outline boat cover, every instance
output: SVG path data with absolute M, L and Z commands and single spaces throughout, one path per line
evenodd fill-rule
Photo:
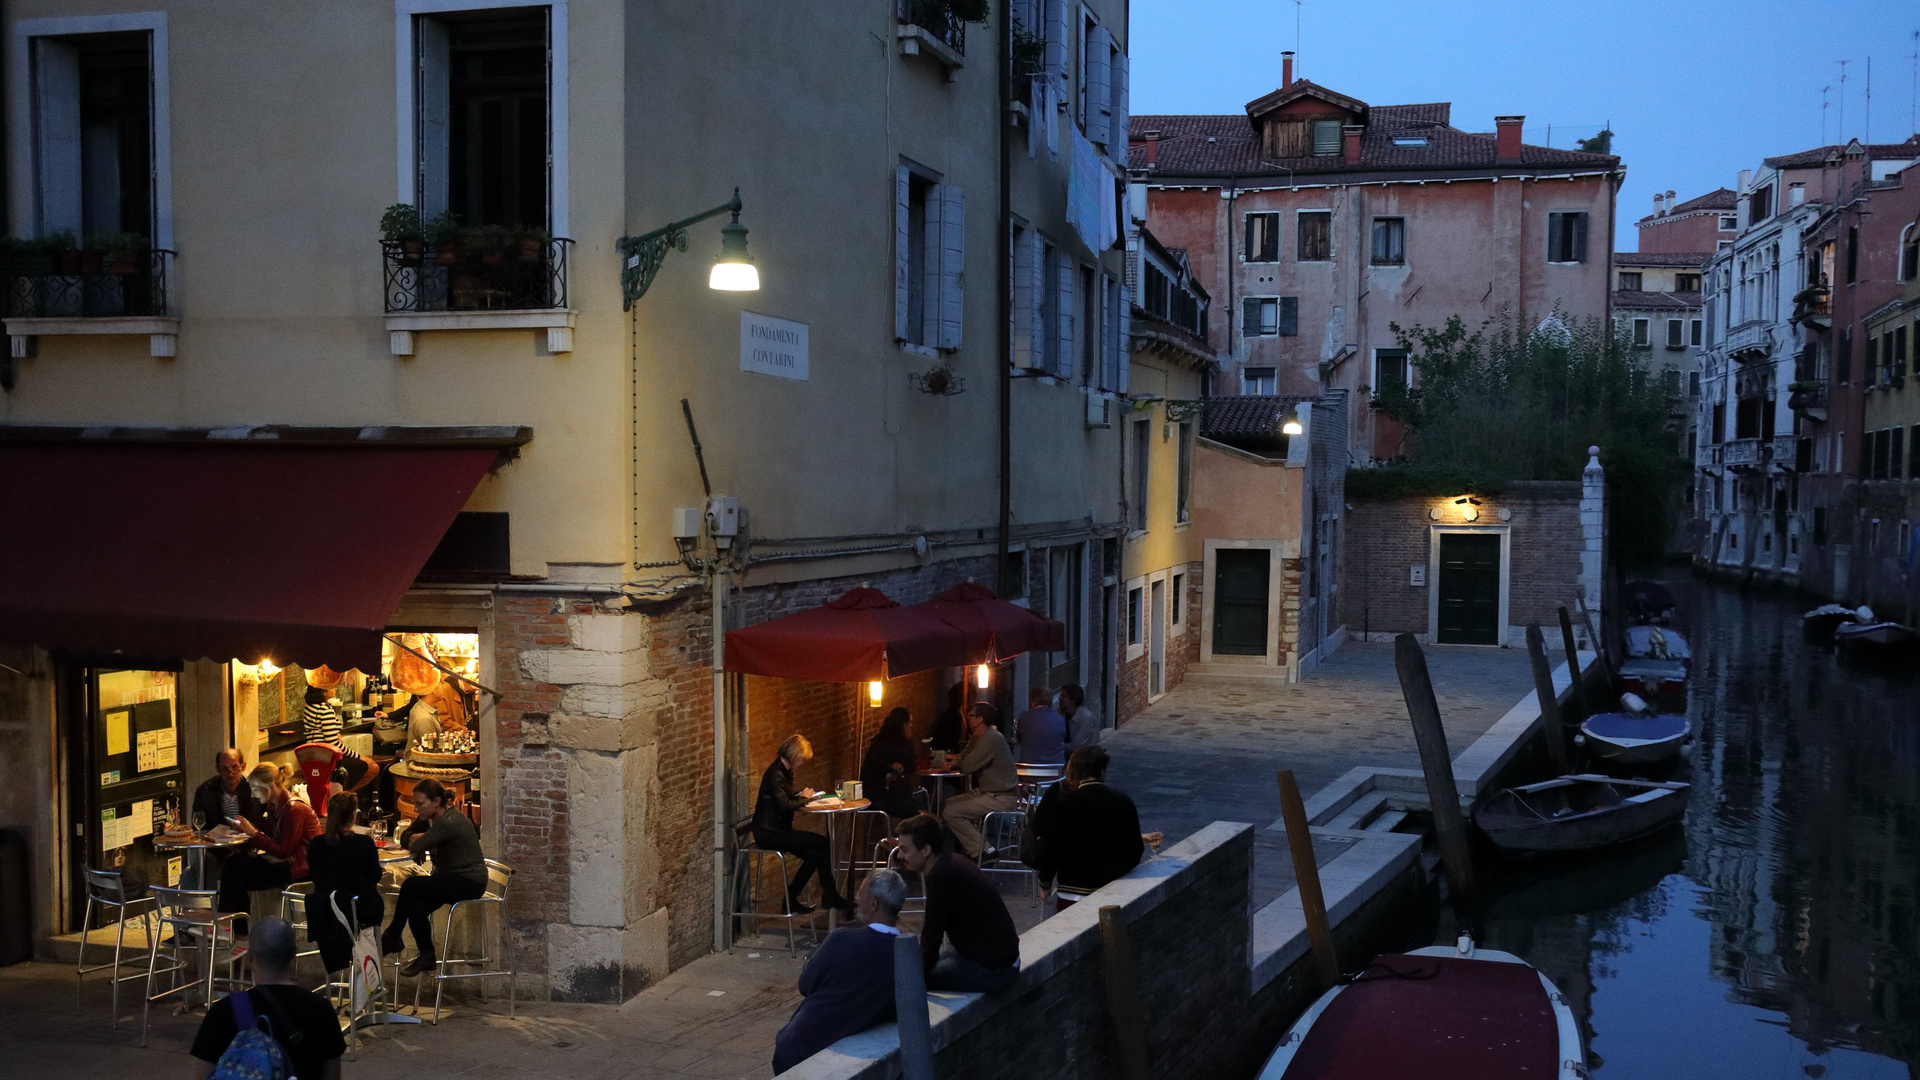
M 1427 1080 L 1547 1080 L 1558 1075 L 1559 1026 L 1539 973 L 1527 965 L 1486 960 L 1394 954 L 1382 956 L 1331 1001 L 1310 1028 L 1285 1073 L 1286 1080 L 1375 1080 L 1387 1077 L 1419 1077 Z
M 1684 636 L 1670 628 L 1642 625 L 1627 628 L 1627 652 L 1630 657 L 1646 657 L 1660 659 L 1687 660 L 1691 658 L 1690 648 Z
M 1662 714 L 1651 717 L 1636 717 L 1618 713 L 1604 713 L 1591 716 L 1580 726 L 1589 735 L 1622 745 L 1632 745 L 1663 741 L 1686 735 L 1690 728 L 1686 717 L 1675 714 Z

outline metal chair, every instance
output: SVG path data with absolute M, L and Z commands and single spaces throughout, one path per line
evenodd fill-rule
M 1019 854 L 1027 823 L 1027 813 L 1023 810 L 989 812 L 983 817 L 981 828 L 984 844 L 980 866 L 982 872 L 990 875 L 1009 874 L 1022 878 L 1022 895 L 1030 898 L 1030 904 L 1038 904 L 1038 873 L 1020 861 Z
M 422 978 L 431 978 L 436 986 L 433 1023 L 437 1025 L 440 1016 L 445 985 L 450 980 L 504 977 L 508 984 L 508 1017 L 513 1018 L 515 1002 L 509 935 L 506 923 L 506 905 L 513 869 L 502 863 L 487 858 L 485 864 L 489 880 L 482 897 L 448 904 L 441 930 L 441 948 L 434 972 Z M 454 927 L 461 912 L 469 909 L 481 923 L 479 937 L 485 938 L 485 914 L 490 908 L 496 915 L 496 926 L 493 948 L 499 955 L 452 956 L 455 945 Z M 420 982 L 416 981 L 414 1007 L 417 1013 L 419 1006 Z M 465 971 L 453 970 L 460 967 L 477 967 L 481 970 Z M 469 952 L 473 951 L 472 935 L 468 935 Z M 481 1000 L 485 1000 L 484 982 L 481 982 Z M 488 967 L 503 963 L 504 967 Z
M 904 880 L 919 880 L 923 891 L 917 895 L 910 892 L 903 902 L 900 914 L 923 914 L 926 909 L 926 896 L 924 890 L 924 878 L 908 871 L 899 863 L 899 848 L 897 842 L 888 850 L 887 867 L 901 874 Z
M 281 906 L 280 917 L 289 924 L 296 933 L 296 941 L 304 940 L 308 928 L 307 905 L 313 887 L 311 882 L 295 882 L 284 889 L 280 895 Z M 296 952 L 294 962 L 296 970 L 301 957 L 319 957 L 319 947 L 309 941 L 307 947 Z M 319 989 L 325 989 L 324 981 Z
M 240 988 L 242 982 L 235 975 L 235 967 L 246 955 L 246 949 L 237 943 L 233 923 L 242 913 L 223 913 L 216 910 L 216 890 L 194 890 L 153 886 L 149 888 L 155 899 L 161 932 L 150 935 L 147 982 L 142 1022 L 142 1046 L 146 1045 L 152 1002 L 180 993 L 184 1005 L 186 992 L 198 986 L 204 986 L 205 1001 L 211 1002 L 218 985 L 224 983 L 230 989 Z M 154 993 L 153 978 L 164 975 L 172 982 L 175 975 L 199 966 L 199 957 L 204 955 L 204 974 L 196 973 L 193 979 Z M 169 961 L 163 968 L 160 964 L 161 934 L 168 934 Z M 191 962 L 181 954 L 191 948 L 197 955 Z M 228 968 L 226 978 L 216 978 L 221 964 Z
M 157 903 L 152 895 L 127 897 L 121 872 L 97 870 L 90 867 L 85 869 L 87 900 L 80 931 L 79 952 L 76 961 L 76 977 L 81 980 L 91 972 L 112 969 L 112 1026 L 117 1029 L 119 983 L 147 976 L 145 970 L 125 975 L 121 974 L 126 924 L 129 919 L 138 918 L 150 944 L 156 937 Z M 109 909 L 117 930 L 110 963 L 88 967 L 83 962 L 91 920 L 96 908 Z
M 795 921 L 805 922 L 813 941 L 819 941 L 816 918 L 818 913 L 800 914 L 792 909 L 788 886 L 791 879 L 787 863 L 789 853 L 760 848 L 751 841 L 751 821 L 735 823 L 735 854 L 732 902 L 730 906 L 730 925 L 737 937 L 746 920 L 752 920 L 753 932 L 757 934 L 766 920 L 779 920 L 786 924 L 790 955 L 796 954 Z M 769 859 L 775 868 L 775 892 L 780 906 L 777 914 L 758 910 L 762 901 L 770 899 L 762 890 L 763 879 Z

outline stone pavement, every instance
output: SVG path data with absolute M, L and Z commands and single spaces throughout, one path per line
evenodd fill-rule
M 567 1077 L 573 1080 L 674 1080 L 769 1077 L 773 1039 L 800 1000 L 794 984 L 808 951 L 789 958 L 783 936 L 775 935 L 691 963 L 620 1007 L 522 1003 L 511 1021 L 499 1001 L 454 1009 L 440 1026 L 381 1028 L 343 1069 L 350 1080 L 419 1080 L 436 1077 Z M 1393 670 L 1391 646 L 1349 643 L 1305 682 L 1294 685 L 1259 680 L 1196 678 L 1169 694 L 1105 740 L 1114 760 L 1109 779 L 1139 804 L 1143 829 L 1164 831 L 1170 844 L 1217 819 L 1266 825 L 1278 817 L 1274 770 L 1290 766 L 1307 797 L 1358 764 L 1417 768 L 1417 754 Z M 76 988 L 72 967 L 33 963 L 0 969 L 0 1056 L 8 1076 L 78 1076 L 139 1080 L 185 1073 L 197 1018 L 156 1013 L 149 1047 L 139 1047 L 139 983 L 123 986 L 121 1028 L 108 1028 L 108 987 L 99 973 Z M 1452 751 L 1459 752 L 1532 688 L 1525 655 L 1518 650 L 1428 647 L 1427 654 Z M 1290 862 L 1279 832 L 1256 831 L 1255 906 L 1262 906 L 1291 886 Z M 1002 888 L 1017 924 L 1023 931 L 1046 915 L 1009 881 Z M 1322 864 L 1339 852 L 1324 842 L 1317 853 Z
M 1279 817 L 1276 771 L 1291 768 L 1305 799 L 1359 764 L 1418 769 L 1418 753 L 1394 668 L 1392 645 L 1348 642 L 1300 684 L 1210 676 L 1192 677 L 1107 737 L 1103 744 L 1112 756 L 1108 780 L 1135 799 L 1145 831 L 1163 831 L 1171 841 L 1219 819 L 1265 826 Z M 1525 650 L 1461 646 L 1424 647 L 1451 752 L 1457 755 L 1533 688 Z M 1294 885 L 1284 835 L 1263 828 L 1255 833 L 1254 907 L 1263 906 Z M 1325 863 L 1341 846 L 1323 839 L 1316 843 L 1317 862 Z

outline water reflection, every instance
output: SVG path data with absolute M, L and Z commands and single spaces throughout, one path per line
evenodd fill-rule
M 1671 580 L 1696 657 L 1690 710 L 1698 735 L 1691 759 L 1692 799 L 1684 831 L 1594 861 L 1496 868 L 1487 943 L 1525 956 L 1553 978 L 1587 1022 L 1602 1075 L 1626 1077 L 1920 1077 L 1920 950 L 1915 949 L 1920 887 L 1920 702 L 1914 672 L 1850 668 L 1799 637 L 1799 604 L 1679 577 Z

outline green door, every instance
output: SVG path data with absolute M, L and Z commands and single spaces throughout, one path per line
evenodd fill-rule
M 1438 643 L 1499 645 L 1499 613 L 1501 538 L 1498 534 L 1441 533 L 1439 547 L 1438 587 L 1439 591 Z
M 1216 568 L 1212 652 L 1217 655 L 1265 656 L 1267 652 L 1268 608 L 1271 556 L 1266 549 L 1221 549 L 1216 552 Z

